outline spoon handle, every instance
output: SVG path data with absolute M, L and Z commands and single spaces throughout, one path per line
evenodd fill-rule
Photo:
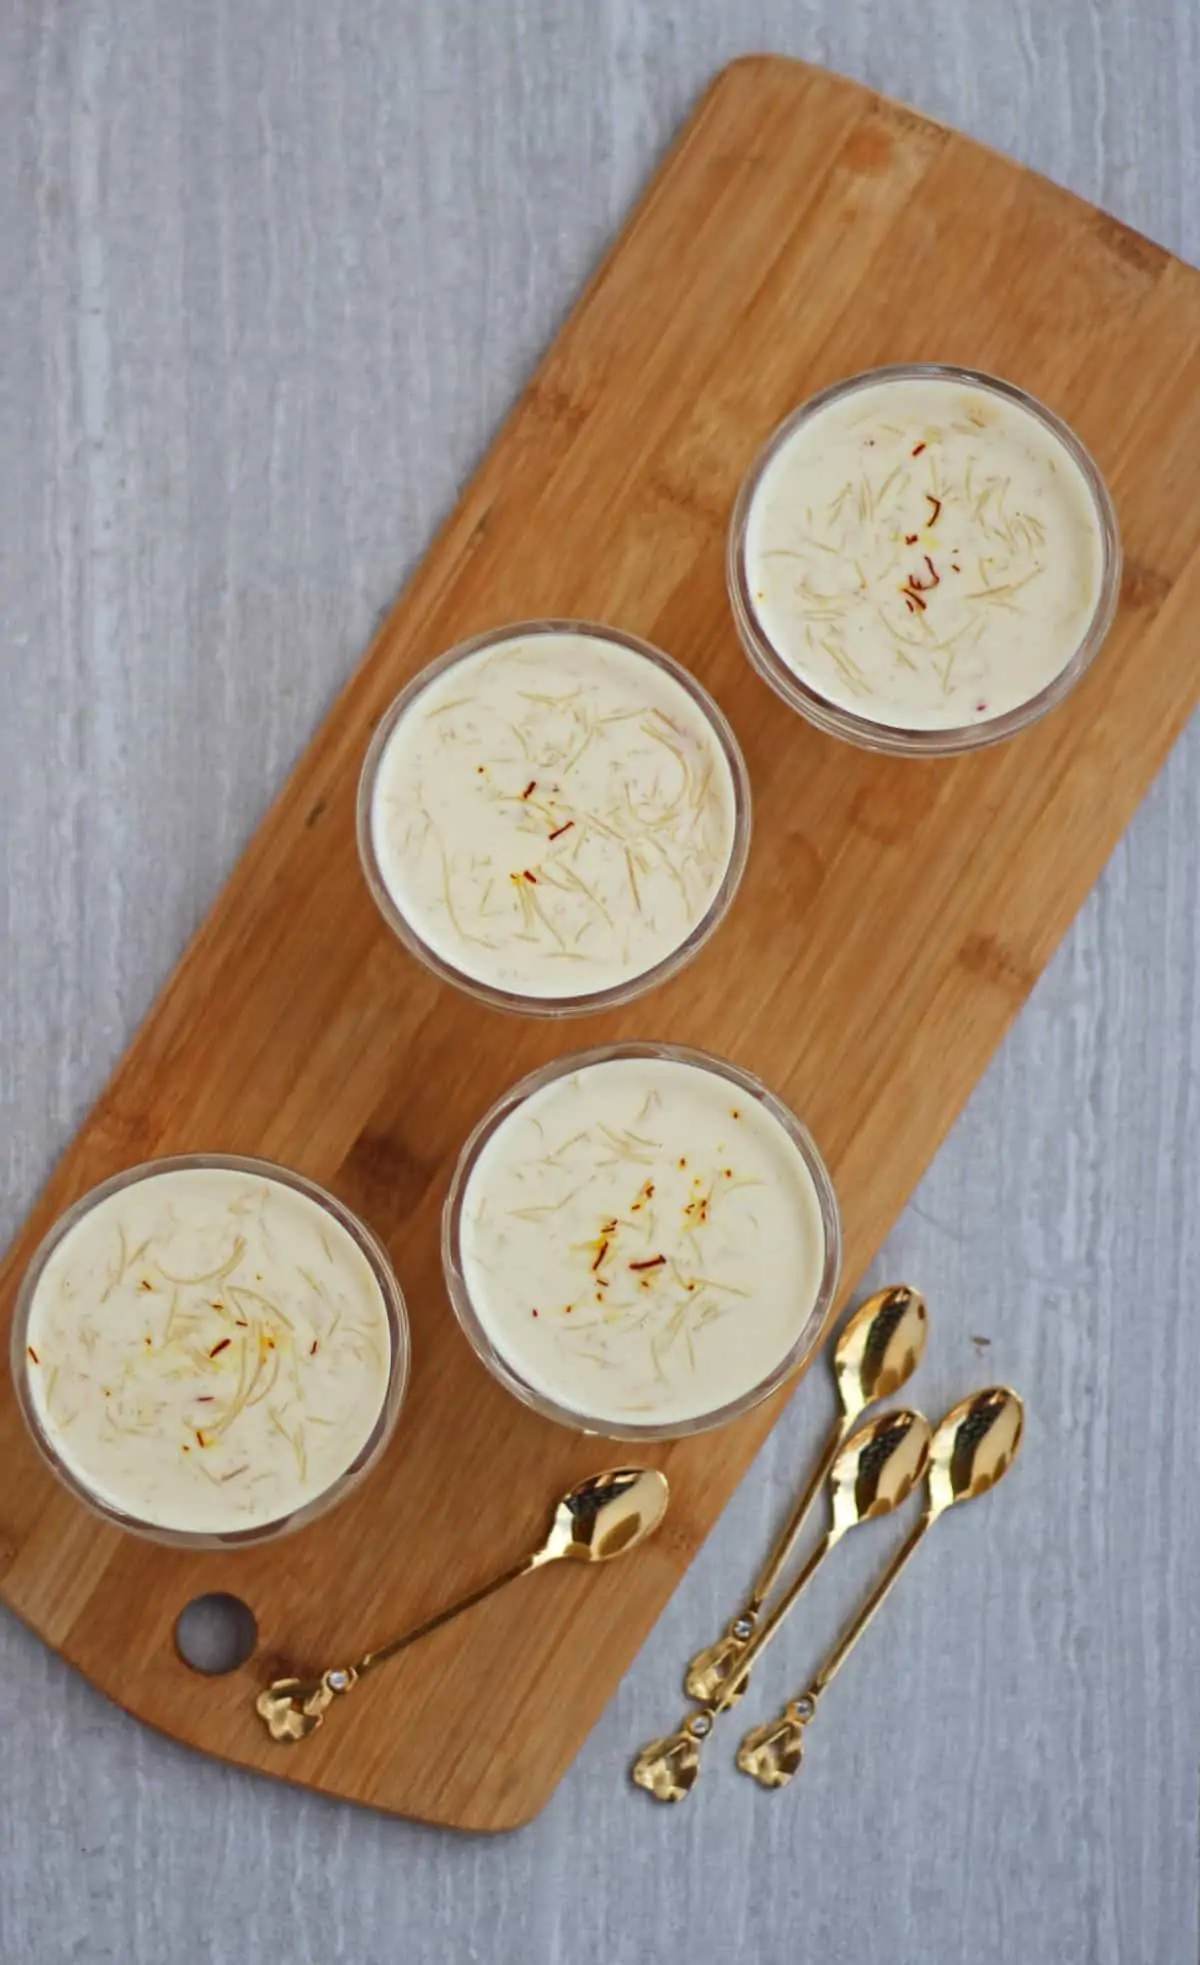
M 755 1638 L 742 1650 L 727 1678 L 708 1700 L 682 1721 L 676 1731 L 646 1744 L 634 1761 L 631 1771 L 633 1781 L 661 1802 L 672 1803 L 684 1799 L 699 1778 L 701 1746 L 710 1733 L 717 1716 L 738 1701 L 745 1687 L 751 1663 L 772 1639 L 787 1612 L 777 1610 Z M 836 1530 L 831 1529 L 814 1551 L 788 1592 L 787 1609 L 793 1604 L 804 1586 L 839 1537 Z
M 831 1682 L 852 1650 L 871 1622 L 935 1518 L 932 1513 L 926 1512 L 921 1517 L 889 1563 L 855 1615 L 843 1630 L 832 1649 L 810 1683 L 809 1694 L 815 1701 Z
M 936 1516 L 928 1510 L 919 1520 L 886 1567 L 806 1688 L 775 1718 L 745 1735 L 737 1755 L 737 1766 L 766 1788 L 784 1786 L 798 1769 L 802 1758 L 802 1730 L 814 1718 L 818 1701 L 874 1617 Z
M 737 1701 L 745 1690 L 751 1669 L 761 1654 L 772 1641 L 821 1563 L 840 1538 L 841 1530 L 831 1527 L 803 1565 L 769 1614 L 745 1644 L 728 1679 L 710 1704 L 714 1714 L 725 1710 Z
M 819 1459 L 756 1577 L 744 1614 L 757 1615 L 779 1576 L 818 1494 L 824 1485 L 853 1422 L 854 1415 L 843 1411 L 831 1430 Z
M 706 1704 L 726 1685 L 755 1633 L 762 1607 L 781 1572 L 854 1420 L 852 1415 L 844 1412 L 834 1425 L 819 1458 L 793 1508 L 771 1548 L 753 1584 L 745 1603 L 717 1642 L 694 1655 L 685 1674 L 684 1687 L 690 1697 Z M 738 1673 L 736 1697 L 729 1703 L 735 1703 L 745 1689 L 745 1674 Z
M 379 1667 L 419 1640 L 435 1631 L 548 1560 L 545 1553 L 540 1550 L 521 1560 L 480 1587 L 458 1599 L 440 1612 L 364 1655 L 353 1669 L 361 1676 Z
M 527 1573 L 556 1558 L 542 1547 L 426 1620 L 366 1654 L 355 1665 L 331 1668 L 313 1680 L 277 1679 L 256 1698 L 256 1709 L 275 1740 L 296 1741 L 317 1729 L 333 1699 L 352 1690 L 360 1678 Z

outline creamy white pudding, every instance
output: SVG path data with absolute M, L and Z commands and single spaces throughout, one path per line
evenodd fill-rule
M 744 766 L 725 722 L 697 684 L 654 651 L 601 631 L 554 627 L 507 631 L 438 664 L 399 699 L 367 758 L 360 804 L 360 841 L 367 875 L 386 915 L 418 952 L 465 985 L 545 1012 L 574 999 L 588 1006 L 623 993 L 683 951 L 691 952 L 727 907 L 744 862 L 748 808 Z
M 1004 719 L 1042 695 L 1080 654 L 1111 597 L 1115 532 L 1104 487 L 1074 440 L 1027 399 L 981 377 L 888 371 L 847 384 L 785 426 L 745 495 L 732 580 L 740 624 L 807 690 L 849 718 L 911 732 L 960 731 Z
M 338 1483 L 369 1443 L 406 1358 L 398 1361 L 381 1275 L 340 1219 L 310 1194 L 264 1173 L 207 1165 L 158 1169 L 101 1195 L 66 1230 L 33 1276 L 17 1361 L 32 1419 L 52 1457 L 97 1504 L 151 1528 L 184 1535 L 223 1535 L 258 1529 L 305 1509 Z
M 816 1152 L 788 1114 L 776 1115 L 754 1084 L 693 1053 L 656 1054 L 638 1051 L 566 1061 L 502 1116 L 461 1170 L 447 1207 L 447 1269 L 456 1308 L 532 1393 L 599 1429 L 678 1428 L 753 1402 L 803 1357 L 803 1342 L 814 1342 L 835 1284 L 840 1253 L 836 1206 Z

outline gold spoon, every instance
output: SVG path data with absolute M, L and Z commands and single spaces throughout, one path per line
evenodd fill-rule
M 833 1364 L 841 1410 L 818 1462 L 753 1583 L 747 1599 L 722 1638 L 693 1657 L 685 1677 L 685 1690 L 690 1698 L 707 1704 L 724 1684 L 755 1631 L 764 1604 L 851 1428 L 867 1407 L 892 1396 L 912 1377 L 924 1353 L 928 1326 L 925 1299 L 906 1284 L 882 1289 L 865 1300 L 844 1325 L 834 1347 Z M 747 1675 L 740 1675 L 733 1702 L 745 1691 Z
M 317 1730 L 332 1699 L 351 1690 L 359 1679 L 514 1580 L 553 1561 L 565 1559 L 590 1563 L 605 1562 L 630 1551 L 657 1530 L 670 1499 L 667 1478 L 657 1469 L 622 1468 L 592 1476 L 569 1491 L 559 1503 L 544 1544 L 511 1567 L 429 1619 L 360 1658 L 356 1664 L 327 1670 L 316 1680 L 282 1678 L 272 1683 L 256 1700 L 256 1709 L 276 1741 L 296 1741 Z
M 632 1779 L 662 1802 L 683 1800 L 698 1778 L 701 1745 L 712 1729 L 715 1717 L 735 1702 L 740 1687 L 760 1653 L 766 1648 L 820 1563 L 840 1539 L 860 1522 L 888 1514 L 903 1503 L 924 1474 L 930 1442 L 929 1423 L 916 1411 L 900 1410 L 885 1413 L 866 1423 L 844 1444 L 835 1459 L 830 1477 L 832 1518 L 826 1535 L 743 1650 L 737 1665 L 723 1686 L 675 1731 L 645 1746 L 632 1767 Z
M 949 1507 L 987 1493 L 1011 1467 L 1022 1439 L 1024 1416 L 1021 1399 L 1008 1388 L 996 1387 L 977 1392 L 953 1407 L 933 1435 L 928 1470 L 928 1503 L 922 1516 L 805 1691 L 776 1718 L 746 1734 L 737 1756 L 738 1767 L 768 1789 L 784 1786 L 798 1770 L 803 1754 L 803 1731 L 815 1715 L 818 1700 L 862 1634 L 930 1526 Z

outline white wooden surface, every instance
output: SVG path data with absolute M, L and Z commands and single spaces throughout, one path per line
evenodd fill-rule
M 1041 168 L 1193 260 L 1200 259 L 1200 18 L 1192 0 L 855 0 L 219 0 L 9 1 L 0 28 L 0 394 L 1 1231 L 14 1228 L 395 589 L 412 566 L 655 159 L 715 66 L 753 47 L 799 53 L 886 89 Z M 1197 1957 L 1200 1563 L 1192 1384 L 1200 1384 L 1200 730 L 1192 728 L 895 1236 L 878 1274 L 912 1278 L 932 1301 L 935 1341 L 915 1392 L 932 1413 L 981 1378 L 1006 1377 L 1029 1394 L 1031 1427 L 1020 1472 L 988 1505 L 944 1525 L 827 1702 L 796 1786 L 769 1798 L 734 1773 L 721 1748 L 686 1808 L 659 1812 L 624 1785 L 630 1750 L 678 1714 L 678 1662 L 719 1626 L 815 1444 L 832 1400 L 819 1374 L 807 1383 L 546 1815 L 515 1839 L 464 1841 L 328 1804 L 208 1764 L 138 1728 L 0 1617 L 0 1959 L 12 1963 L 627 1965 L 668 1958 L 911 1965 L 1188 1965 Z M 850 1545 L 762 1676 L 755 1714 L 802 1679 L 890 1539 L 882 1525 Z

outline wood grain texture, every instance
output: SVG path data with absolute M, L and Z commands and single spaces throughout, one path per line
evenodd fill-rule
M 882 1931 L 892 1957 L 1176 1959 L 1194 1954 L 1195 1524 L 1176 1508 L 1168 1536 L 1153 1521 L 1190 1461 L 1177 1386 L 1195 1360 L 1185 1279 L 1195 1262 L 1195 773 L 1191 749 L 1179 755 L 897 1235 L 889 1259 L 945 1302 L 945 1344 L 920 1387 L 931 1407 L 980 1370 L 968 1330 L 992 1332 L 988 1366 L 1041 1389 L 1040 1427 L 1008 1514 L 935 1551 L 912 1605 L 897 1604 L 896 1647 L 918 1646 L 897 1701 L 894 1647 L 862 1655 L 828 1762 L 814 1757 L 802 1812 L 769 1812 L 728 1775 L 650 1838 L 619 1785 L 628 1747 L 674 1709 L 676 1659 L 725 1608 L 824 1419 L 826 1387 L 807 1384 L 553 1809 L 515 1845 L 445 1843 L 224 1775 L 127 1726 L 9 1624 L 5 1767 L 28 1806 L 7 1819 L 0 1919 L 5 1956 L 397 1956 L 455 1957 L 632 1959 L 691 1906 L 698 1958 L 792 1957 L 801 1931 L 829 1958 L 869 1955 Z M 416 546 L 684 100 L 720 50 L 702 9 L 653 21 L 616 7 L 539 38 L 528 6 L 518 57 L 515 18 L 467 35 L 453 15 L 288 24 L 246 8 L 184 34 L 141 15 L 119 36 L 58 22 L 22 36 L 20 138 L 38 194 L 5 248 L 36 238 L 41 281 L 12 281 L 45 330 L 7 360 L 6 425 L 35 469 L 6 483 L 6 537 L 19 541 L 18 713 L 0 731 L 15 965 L 4 1018 L 9 1220 L 16 1216 L 358 639 L 369 609 Z M 886 21 L 869 7 L 772 28 L 1034 157 L 1186 250 L 1197 92 L 1185 18 L 1076 9 L 1042 22 Z M 305 1878 L 282 1917 L 254 1880 L 283 1861 Z M 583 1844 L 620 1894 L 580 1882 L 569 1853 Z M 863 1782 L 879 1784 L 881 1739 L 895 1742 L 885 1795 L 864 1814 Z M 732 1861 L 718 1890 L 703 1857 L 717 1832 Z M 148 260 L 139 239 L 156 212 L 164 251 Z M 964 1762 L 981 1801 L 964 1813 Z M 1142 1464 L 1146 1413 L 1159 1451 Z
M 352 810 L 365 738 L 397 688 L 438 651 L 492 623 L 547 614 L 613 621 L 678 653 L 717 694 L 744 742 L 755 792 L 756 844 L 734 920 L 688 975 L 620 1013 L 579 1021 L 578 1037 L 666 1033 L 751 1065 L 811 1122 L 843 1205 L 849 1280 L 866 1268 L 1098 872 L 1198 695 L 1188 618 L 1200 598 L 1200 277 L 1102 214 L 972 142 L 820 70 L 760 57 L 724 70 L 543 364 L 412 585 L 322 728 L 42 1197 L 0 1276 L 7 1304 L 38 1237 L 66 1204 L 113 1170 L 168 1151 L 262 1152 L 328 1183 L 389 1241 L 412 1309 L 415 1377 L 399 1434 L 378 1471 L 335 1516 L 274 1548 L 197 1556 L 149 1547 L 96 1524 L 36 1466 L 7 1380 L 0 1410 L 3 1600 L 113 1698 L 188 1744 L 341 1796 L 462 1828 L 513 1828 L 543 1806 L 781 1407 L 778 1400 L 736 1427 L 656 1452 L 674 1488 L 668 1524 L 637 1562 L 594 1576 L 558 1570 L 431 1637 L 299 1749 L 280 1750 L 253 1714 L 254 1691 L 282 1668 L 308 1672 L 405 1627 L 533 1541 L 554 1495 L 609 1453 L 536 1419 L 487 1380 L 446 1312 L 437 1226 L 450 1168 L 473 1121 L 520 1071 L 572 1047 L 576 1033 L 532 1019 L 510 1024 L 436 983 L 395 947 L 357 875 Z M 840 373 L 936 352 L 1010 376 L 1060 408 L 1094 450 L 1118 501 L 1128 563 L 1121 612 L 1103 658 L 1064 710 L 1009 746 L 955 763 L 880 759 L 825 740 L 783 709 L 748 672 L 723 601 L 723 541 L 735 487 L 765 434 L 790 406 Z M 206 1588 L 242 1595 L 258 1617 L 259 1652 L 217 1685 L 198 1685 L 171 1642 L 179 1609 Z M 961 224 L 971 208 L 993 213 L 985 250 Z

